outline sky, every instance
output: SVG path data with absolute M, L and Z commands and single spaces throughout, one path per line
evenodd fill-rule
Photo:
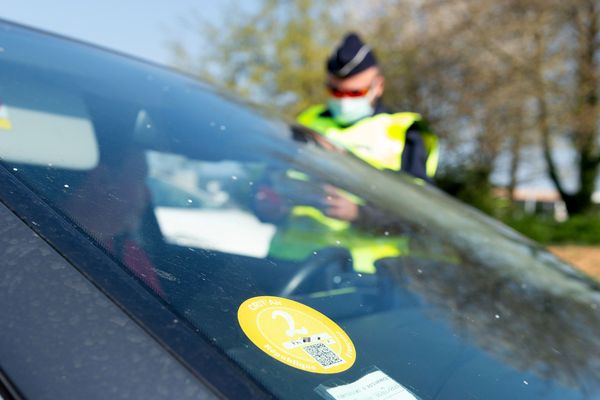
M 180 39 L 192 45 L 193 39 L 189 33 L 182 29 L 181 19 L 194 12 L 209 20 L 220 19 L 220 5 L 224 2 L 201 0 L 103 0 L 99 1 L 83 0 L 0 0 L 0 18 L 78 39 L 132 55 L 161 64 L 169 64 L 171 60 L 167 45 L 168 39 Z

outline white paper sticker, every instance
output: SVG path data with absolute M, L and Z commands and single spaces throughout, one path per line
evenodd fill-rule
M 376 371 L 368 374 L 362 378 L 352 383 L 331 388 L 326 389 L 327 393 L 336 400 L 357 400 L 361 399 L 384 400 L 419 400 L 414 395 L 397 382 L 381 371 Z

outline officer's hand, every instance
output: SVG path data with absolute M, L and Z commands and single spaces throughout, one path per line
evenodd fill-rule
M 325 212 L 327 216 L 338 219 L 352 222 L 358 218 L 359 210 L 359 206 L 343 195 L 340 190 L 330 185 L 324 185 L 323 188 L 327 194 L 325 200 L 325 202 L 328 207 Z
M 347 153 L 347 152 L 344 148 L 337 146 L 318 133 L 314 133 L 314 140 L 323 148 L 329 151 L 339 153 Z

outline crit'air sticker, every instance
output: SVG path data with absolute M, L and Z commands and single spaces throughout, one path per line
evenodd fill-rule
M 325 374 L 339 373 L 348 369 L 355 363 L 356 353 L 353 343 L 346 333 L 333 321 L 316 310 L 295 301 L 283 298 L 270 296 L 261 296 L 246 300 L 238 309 L 238 320 L 243 331 L 252 342 L 268 355 L 283 363 L 295 368 L 309 372 Z
M 8 111 L 6 105 L 3 104 L 1 100 L 0 101 L 0 130 L 8 130 L 12 129 L 12 124 L 9 118 Z

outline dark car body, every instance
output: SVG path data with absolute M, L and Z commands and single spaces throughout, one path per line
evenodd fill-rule
M 597 281 L 583 275 L 515 232 L 409 177 L 375 170 L 353 156 L 321 146 L 312 132 L 284 124 L 193 79 L 144 62 L 5 22 L 0 23 L 0 380 L 5 398 L 264 398 L 303 399 L 331 396 L 326 389 L 355 382 L 377 369 L 421 399 L 600 399 L 600 294 Z M 349 335 L 357 351 L 353 367 L 336 374 L 317 374 L 290 367 L 264 353 L 241 331 L 237 312 L 244 300 L 267 295 L 292 299 L 327 315 Z M 372 211 L 373 219 L 356 226 L 326 220 L 323 185 L 333 185 Z M 294 219 L 292 209 L 305 212 Z

